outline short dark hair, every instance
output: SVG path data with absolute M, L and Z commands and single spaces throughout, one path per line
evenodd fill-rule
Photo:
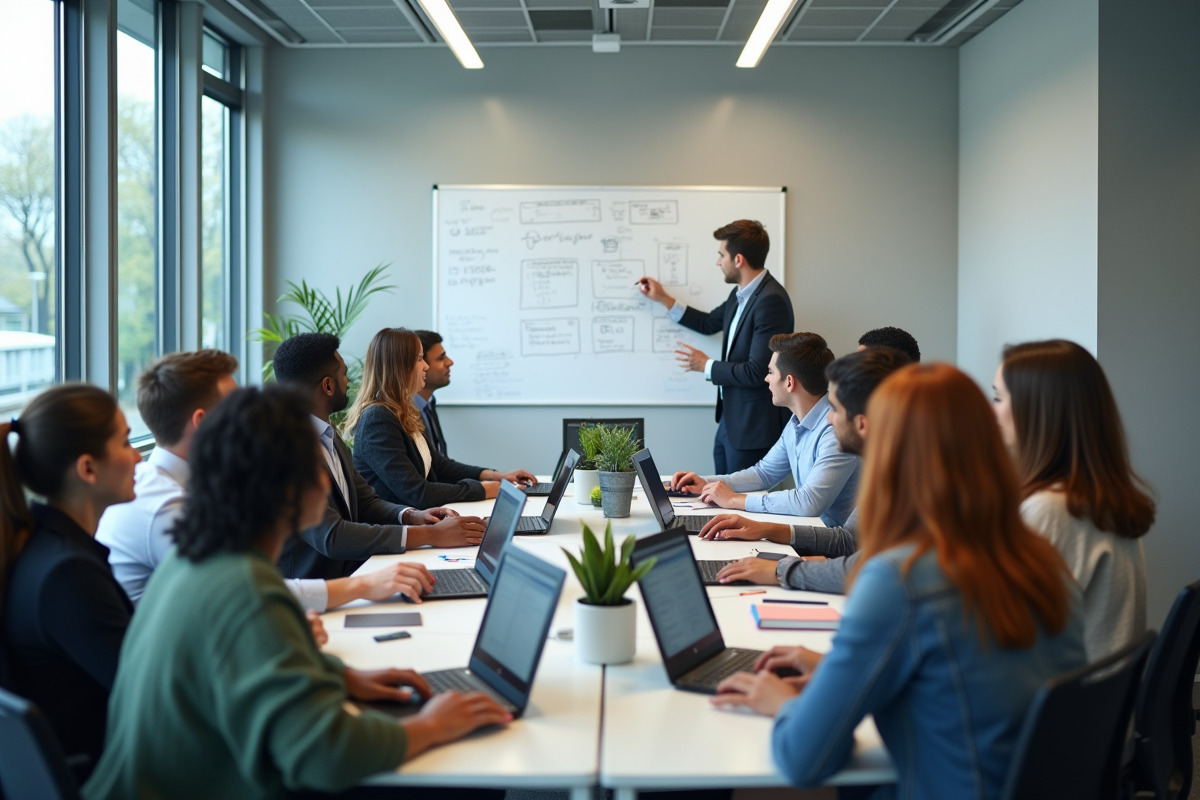
M 920 362 L 921 355 L 917 340 L 908 332 L 900 328 L 892 326 L 887 326 L 868 331 L 858 340 L 858 344 L 865 347 L 889 347 L 904 353 L 914 363 Z
M 332 334 L 316 332 L 308 332 L 295 335 L 282 342 L 276 350 L 273 357 L 273 366 L 276 379 L 281 382 L 298 384 L 310 389 L 318 384 L 326 377 L 332 377 L 337 371 L 337 351 L 340 346 L 340 338 Z
M 732 258 L 740 254 L 753 269 L 763 269 L 770 245 L 769 237 L 761 222 L 743 219 L 732 222 L 715 230 L 713 235 L 716 240 L 725 242 L 727 251 Z
M 777 334 L 770 339 L 769 346 L 771 351 L 778 354 L 776 362 L 780 375 L 792 375 L 808 393 L 818 397 L 827 393 L 828 385 L 825 375 L 825 367 L 835 359 L 823 337 L 818 334 L 809 332 L 797 332 L 786 334 Z
M 300 494 L 319 481 L 318 438 L 309 418 L 308 399 L 289 386 L 269 385 L 262 389 L 247 387 L 231 393 L 202 421 L 188 454 L 191 474 L 183 512 L 171 532 L 181 556 L 196 563 L 219 551 L 250 551 L 281 519 L 290 519 L 294 529 L 299 527 Z
M 182 439 L 190 418 L 196 409 L 210 410 L 219 400 L 217 384 L 224 377 L 232 376 L 238 368 L 238 358 L 228 353 L 213 348 L 167 354 L 151 365 L 139 376 L 137 390 L 137 408 L 159 445 L 173 446 Z
M 900 368 L 912 363 L 912 359 L 906 354 L 894 348 L 881 346 L 851 353 L 834 360 L 825 369 L 825 377 L 829 383 L 836 384 L 837 398 L 846 411 L 847 416 L 852 419 L 865 413 L 869 397 L 883 380 Z
M 423 351 L 427 354 L 434 346 L 443 342 L 443 337 L 437 332 L 426 330 L 417 330 L 413 332 L 420 338 Z

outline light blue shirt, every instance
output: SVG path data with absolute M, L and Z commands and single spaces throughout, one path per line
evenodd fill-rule
M 754 466 L 729 475 L 708 476 L 705 481 L 723 480 L 736 492 L 742 493 L 770 489 L 791 474 L 797 486 L 793 489 L 746 496 L 746 511 L 805 516 L 819 516 L 827 526 L 841 526 L 854 509 L 861 461 L 858 456 L 842 452 L 837 444 L 835 433 L 827 418 L 831 406 L 825 394 L 802 419 L 792 416 L 780 437 L 767 454 Z
M 156 447 L 147 459 L 135 467 L 135 499 L 130 502 L 109 506 L 102 515 L 95 538 L 110 549 L 109 562 L 115 577 L 135 606 L 139 603 L 151 575 L 175 545 L 168 533 L 183 510 L 190 469 L 187 461 L 162 447 Z M 326 611 L 328 591 L 324 580 L 310 579 L 284 580 L 288 588 L 306 610 Z
M 764 270 L 744 287 L 739 287 L 736 291 L 736 299 L 738 306 L 730 325 L 729 333 L 725 338 L 725 342 L 732 342 L 735 333 L 746 302 L 761 283 L 768 271 Z M 676 301 L 668 312 L 668 317 L 679 324 L 688 307 L 684 302 Z M 711 370 L 715 360 L 710 358 L 706 362 L 704 371 L 705 379 L 711 381 Z M 722 352 L 722 359 L 726 354 Z

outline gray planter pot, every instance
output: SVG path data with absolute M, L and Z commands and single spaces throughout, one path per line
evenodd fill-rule
M 599 480 L 602 496 L 602 507 L 605 518 L 629 517 L 634 484 L 636 479 L 636 473 L 632 471 L 626 472 L 617 472 L 599 471 Z

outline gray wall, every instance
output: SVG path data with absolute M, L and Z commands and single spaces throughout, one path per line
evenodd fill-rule
M 990 387 L 1003 344 L 1057 337 L 1072 339 L 1095 353 L 1097 330 L 1097 222 L 1098 10 L 1095 0 L 1026 0 L 960 49 L 960 144 L 958 304 L 958 364 L 986 387 Z
M 1154 12 L 1120 0 L 1100 0 L 1099 191 L 1099 353 L 1122 409 L 1136 468 L 1155 486 L 1160 498 L 1158 522 L 1145 541 L 1151 589 L 1150 620 L 1157 627 L 1181 586 L 1200 577 L 1200 426 L 1196 422 L 1200 382 L 1200 220 L 1200 4 L 1178 0 L 1156 4 Z
M 446 51 L 271 51 L 266 92 L 266 297 L 278 296 L 287 280 L 306 280 L 328 290 L 349 284 L 380 261 L 391 261 L 399 292 L 373 304 L 348 341 L 346 351 L 361 354 L 370 335 L 384 325 L 426 326 L 431 322 L 431 185 L 441 183 L 787 185 L 788 197 L 786 277 L 799 328 L 821 332 L 837 353 L 851 350 L 862 331 L 891 323 L 912 330 L 930 358 L 953 359 L 956 351 L 957 54 L 953 51 L 858 48 L 777 49 L 755 70 L 734 69 L 734 48 L 630 48 L 614 56 L 577 49 L 485 49 L 486 70 L 465 72 Z M 611 409 L 476 407 L 441 411 L 452 454 L 475 463 L 549 471 L 559 453 L 561 416 L 611 416 Z M 646 416 L 648 442 L 663 470 L 711 468 L 712 409 L 656 407 L 616 409 L 616 415 Z

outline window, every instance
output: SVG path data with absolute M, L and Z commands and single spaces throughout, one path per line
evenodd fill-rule
M 58 327 L 56 316 L 57 271 L 55 267 L 56 204 L 55 71 L 56 5 L 45 0 L 7 0 L 0 8 L 0 419 L 17 415 L 32 396 L 58 379 L 56 340 Z
M 136 377 L 160 353 L 157 337 L 158 289 L 158 209 L 157 168 L 158 162 L 157 95 L 154 6 L 145 7 L 129 0 L 118 3 L 117 64 L 117 279 L 116 283 L 117 337 L 117 395 L 135 437 L 148 432 L 136 409 Z

